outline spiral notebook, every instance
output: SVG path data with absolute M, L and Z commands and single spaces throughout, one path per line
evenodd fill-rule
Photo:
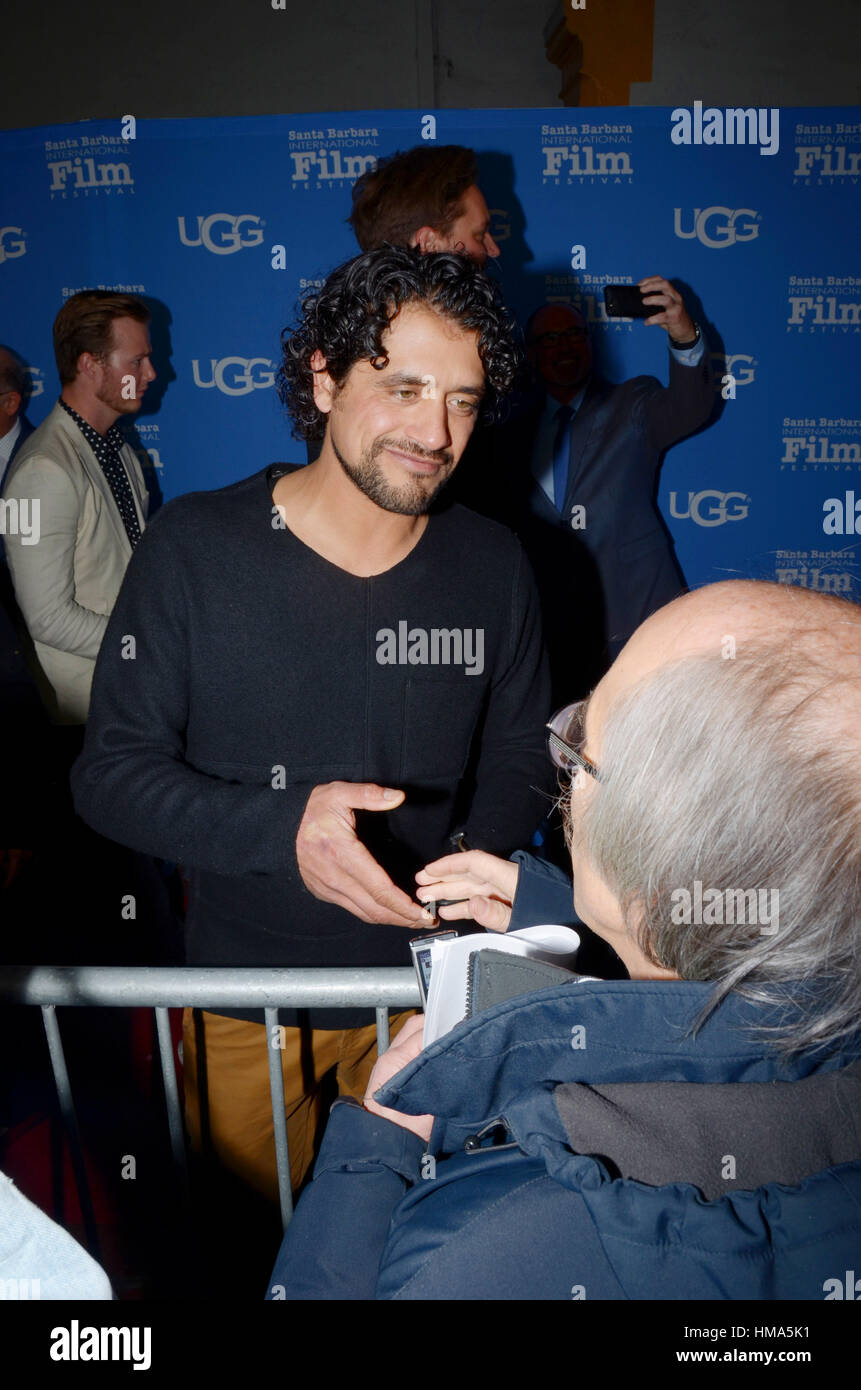
M 508 998 L 570 979 L 589 978 L 578 975 L 574 967 L 581 939 L 573 929 L 557 925 L 541 925 L 507 933 L 492 932 L 471 934 L 447 941 L 433 942 L 431 948 L 431 972 L 425 1016 L 423 1046 L 427 1047 L 462 1021 L 484 1008 Z M 520 958 L 520 969 L 512 959 L 511 970 L 505 971 L 502 957 Z

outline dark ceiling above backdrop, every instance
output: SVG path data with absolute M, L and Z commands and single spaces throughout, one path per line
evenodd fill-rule
M 856 59 L 861 43 L 861 4 L 856 0 L 711 0 L 654 0 L 653 52 L 631 61 L 631 20 L 649 0 L 587 0 L 580 15 L 558 0 L 300 0 L 228 0 L 149 0 L 145 6 L 109 5 L 103 0 L 46 0 L 41 5 L 15 0 L 5 8 L 0 123 L 4 129 L 127 114 L 145 117 L 244 115 L 327 110 L 546 107 L 558 104 L 595 103 L 607 91 L 609 104 L 622 103 L 607 65 L 609 51 L 630 76 L 630 104 L 667 105 L 690 103 L 781 105 L 852 104 L 861 100 Z M 573 26 L 588 26 L 581 61 L 586 82 L 571 79 L 580 41 L 564 42 L 566 13 Z M 618 40 L 605 32 L 596 48 L 594 29 L 607 14 L 618 27 Z

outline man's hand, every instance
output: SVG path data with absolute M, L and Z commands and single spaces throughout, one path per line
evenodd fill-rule
M 432 1115 L 413 1116 L 378 1105 L 373 1099 L 373 1093 L 379 1089 L 419 1054 L 422 1048 L 424 1015 L 417 1015 L 407 1020 L 390 1047 L 378 1059 L 371 1073 L 363 1103 L 366 1109 L 416 1134 L 426 1142 L 430 1137 L 434 1119 Z
M 519 865 L 482 851 L 469 851 L 450 855 L 433 862 L 417 873 L 416 878 L 421 887 L 417 891 L 417 897 L 424 902 L 441 899 L 466 899 L 451 906 L 438 909 L 441 920 L 472 919 L 488 930 L 505 932 L 508 927 L 519 874 Z
M 660 276 L 655 275 L 644 278 L 637 283 L 643 294 L 644 301 L 662 309 L 644 320 L 645 326 L 658 325 L 664 327 L 672 338 L 678 342 L 689 342 L 696 337 L 696 328 L 687 311 L 680 293 L 667 280 Z
M 296 839 L 297 861 L 305 887 L 319 899 L 339 905 L 363 921 L 414 928 L 423 925 L 421 908 L 396 886 L 357 837 L 353 809 L 384 811 L 393 809 L 403 801 L 405 793 L 373 784 L 334 782 L 315 787 L 309 797 Z

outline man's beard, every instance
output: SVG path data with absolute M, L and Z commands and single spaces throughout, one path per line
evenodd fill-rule
M 95 392 L 96 399 L 101 403 L 121 415 L 134 413 L 140 408 L 142 401 L 142 394 L 129 398 L 122 395 L 122 385 L 104 385 Z
M 435 453 L 419 452 L 409 440 L 377 439 L 356 463 L 348 462 L 332 437 L 330 441 L 334 453 L 345 473 L 360 490 L 365 495 L 383 510 L 397 514 L 416 516 L 425 514 L 450 478 L 453 469 L 450 465 L 442 479 L 429 489 L 422 484 L 421 478 L 408 479 L 400 486 L 394 486 L 388 481 L 377 456 L 387 448 L 392 448 L 422 459 L 438 462 L 444 467 L 452 464 L 452 456 L 446 451 Z

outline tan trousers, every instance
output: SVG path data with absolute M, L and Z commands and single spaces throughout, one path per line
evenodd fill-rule
M 185 1008 L 183 1020 L 183 1065 L 186 1121 L 192 1149 L 214 1153 L 222 1164 L 254 1189 L 277 1203 L 278 1191 L 269 1077 L 269 1055 L 265 1025 Z M 362 1100 L 377 1055 L 376 1026 L 337 1031 L 294 1027 L 280 1028 L 280 1053 L 285 1100 L 292 1185 L 297 1190 L 312 1163 L 321 1106 L 321 1084 L 325 1074 L 335 1067 L 338 1092 Z M 414 1011 L 409 1010 L 390 1018 L 390 1035 L 392 1039 Z

